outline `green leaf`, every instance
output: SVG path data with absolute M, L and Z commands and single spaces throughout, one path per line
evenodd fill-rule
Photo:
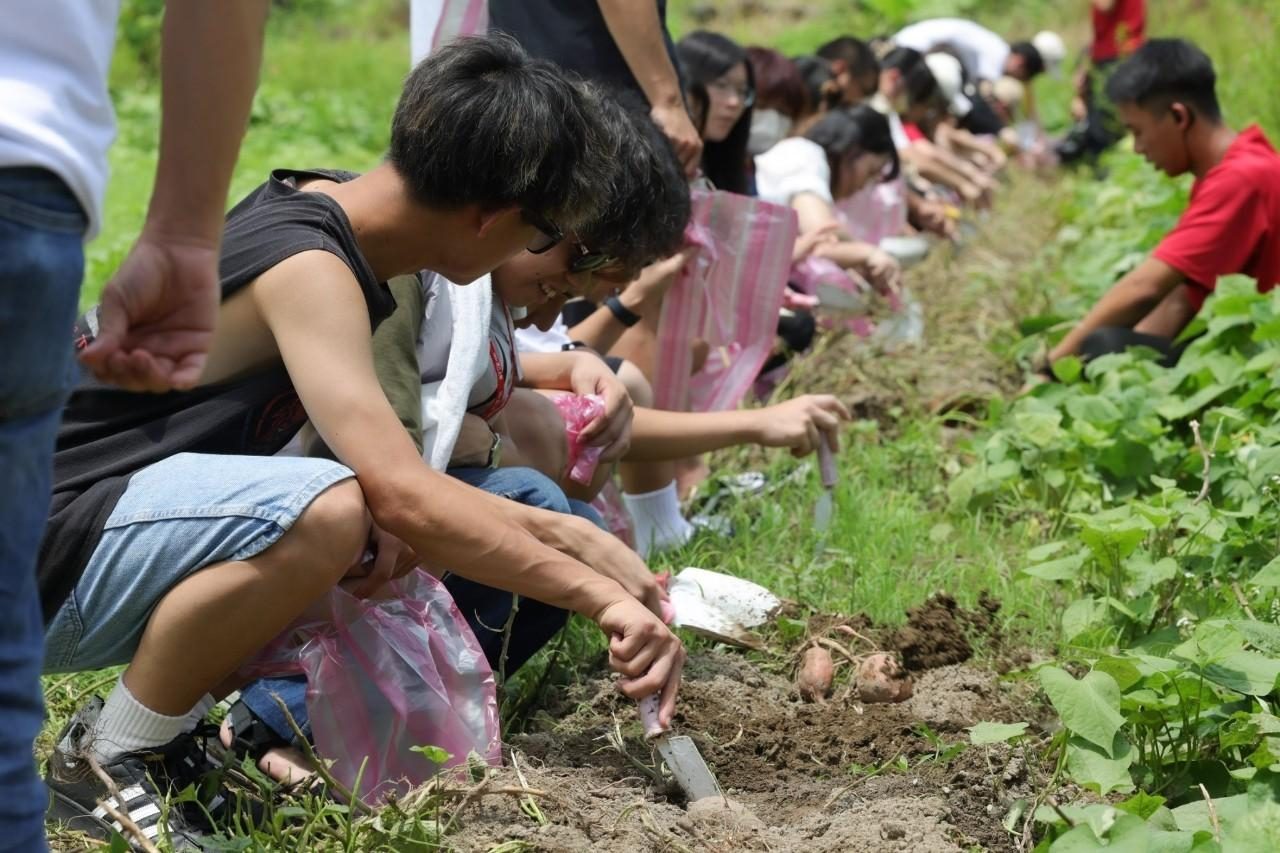
M 1056 541 L 1030 549 L 1026 554 L 1027 559 L 1034 563 L 1042 562 L 1057 554 L 1067 547 L 1069 543 L 1065 541 Z
M 1192 832 L 1213 831 L 1213 827 L 1209 817 L 1208 806 L 1201 798 L 1175 808 L 1172 811 L 1179 830 Z M 1247 793 L 1214 799 L 1214 808 L 1222 825 L 1232 825 L 1249 810 L 1249 797 Z
M 981 722 L 969 728 L 970 742 L 975 745 L 985 745 L 1009 741 L 1024 734 L 1029 724 L 1023 722 L 1008 724 L 992 722 Z
M 1080 377 L 1083 370 L 1083 362 L 1077 356 L 1067 356 L 1054 362 L 1051 369 L 1057 380 L 1065 384 L 1075 383 Z
M 1112 749 L 1116 735 L 1124 722 L 1120 714 L 1120 690 L 1114 678 L 1105 672 L 1092 671 L 1079 681 L 1063 670 L 1051 666 L 1040 668 L 1038 675 L 1042 687 L 1068 730 L 1107 752 Z
M 1062 636 L 1067 641 L 1073 640 L 1088 630 L 1101 624 L 1106 624 L 1110 617 L 1110 612 L 1105 603 L 1089 597 L 1085 597 L 1072 602 L 1062 613 Z
M 443 766 L 452 758 L 452 754 L 440 747 L 432 745 L 410 747 L 410 751 L 415 752 L 421 755 L 428 761 L 438 766 Z
M 1043 580 L 1054 581 L 1075 580 L 1078 576 L 1081 568 L 1090 554 L 1086 551 L 1082 551 L 1074 555 L 1038 564 L 1022 569 L 1021 574 Z
M 1251 651 L 1241 651 L 1229 655 L 1218 662 L 1204 667 L 1204 676 L 1215 683 L 1240 693 L 1261 697 L 1269 694 L 1275 689 L 1277 678 L 1280 678 L 1280 661 Z
M 1223 839 L 1223 849 L 1238 853 L 1273 853 L 1280 848 L 1280 806 L 1273 802 L 1253 803 L 1244 816 L 1231 824 Z
M 1270 623 L 1253 620 L 1230 620 L 1230 625 L 1243 636 L 1249 645 L 1260 651 L 1273 657 L 1280 657 L 1280 626 Z
M 1138 792 L 1122 802 L 1118 803 L 1116 807 L 1121 810 L 1146 820 L 1152 817 L 1160 807 L 1164 805 L 1166 801 L 1163 797 L 1146 793 L 1142 791 Z
M 1105 657 L 1095 662 L 1094 669 L 1109 674 L 1117 683 L 1118 688 L 1123 692 L 1138 683 L 1143 677 L 1138 667 L 1133 661 L 1120 657 Z
M 1103 796 L 1113 791 L 1128 791 L 1133 789 L 1133 782 L 1129 771 L 1134 759 L 1133 751 L 1128 741 L 1121 734 L 1116 734 L 1108 750 L 1103 749 L 1079 736 L 1070 738 L 1067 745 L 1067 771 L 1076 782 Z
M 1213 383 L 1186 399 L 1170 398 L 1156 406 L 1157 413 L 1167 421 L 1182 421 L 1195 414 L 1208 405 L 1232 387 L 1218 383 Z
M 1276 557 L 1270 561 L 1251 578 L 1249 582 L 1253 585 L 1264 587 L 1280 587 L 1280 557 Z

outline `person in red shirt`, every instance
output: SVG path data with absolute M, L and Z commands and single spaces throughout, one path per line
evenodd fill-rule
M 1215 93 L 1216 77 L 1211 60 L 1196 46 L 1179 38 L 1150 40 L 1116 70 L 1107 88 L 1125 126 L 1133 133 L 1135 150 L 1172 178 L 1190 172 L 1196 177 L 1187 210 L 1150 256 L 1118 281 L 1048 355 L 1050 362 L 1074 353 L 1087 358 L 1141 344 L 1162 351 L 1168 364 L 1177 360 L 1181 350 L 1172 344 L 1212 292 L 1220 275 L 1247 274 L 1264 293 L 1280 283 L 1280 157 L 1257 125 L 1237 133 L 1224 123 Z
M 1056 149 L 1060 162 L 1069 163 L 1085 159 L 1093 160 L 1124 136 L 1124 131 L 1114 107 L 1105 92 L 1107 81 L 1119 62 L 1131 55 L 1145 43 L 1146 0 L 1091 0 L 1091 16 L 1093 39 L 1076 77 L 1077 96 L 1072 106 L 1078 122 Z

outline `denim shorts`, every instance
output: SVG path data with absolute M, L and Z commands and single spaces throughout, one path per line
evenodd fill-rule
M 176 585 L 194 572 L 216 564 L 250 559 L 273 545 L 324 490 L 355 475 L 350 469 L 329 459 L 237 456 L 186 453 L 176 455 L 136 472 L 106 523 L 102 537 L 73 592 L 46 629 L 45 672 L 82 671 L 130 662 L 154 607 Z

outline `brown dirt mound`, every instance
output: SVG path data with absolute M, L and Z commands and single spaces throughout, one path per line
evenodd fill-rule
M 546 824 L 538 823 L 514 798 L 490 799 L 460 815 L 450 842 L 459 851 L 482 851 L 507 841 L 511 849 L 569 851 L 804 851 L 959 851 L 976 844 L 992 850 L 1013 849 L 1012 839 L 999 825 L 1014 795 L 1032 782 L 1021 748 L 948 748 L 967 739 L 962 729 L 979 721 L 1028 719 L 1017 699 L 989 672 L 966 666 L 948 666 L 918 674 L 914 699 L 899 705 L 863 705 L 842 695 L 823 705 L 802 704 L 785 674 L 776 674 L 733 652 L 705 651 L 690 657 L 674 728 L 693 738 L 729 797 L 759 820 L 689 814 L 678 789 L 654 783 L 655 759 L 644 742 L 633 703 L 619 695 L 605 673 L 554 694 L 529 733 L 514 737 L 509 745 L 517 754 L 529 785 L 545 793 L 537 799 Z M 501 784 L 519 784 L 512 769 L 498 771 Z

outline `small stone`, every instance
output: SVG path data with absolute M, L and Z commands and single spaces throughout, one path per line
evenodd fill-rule
M 899 840 L 905 838 L 906 834 L 906 827 L 900 823 L 892 822 L 885 822 L 881 828 L 881 836 L 886 840 Z

